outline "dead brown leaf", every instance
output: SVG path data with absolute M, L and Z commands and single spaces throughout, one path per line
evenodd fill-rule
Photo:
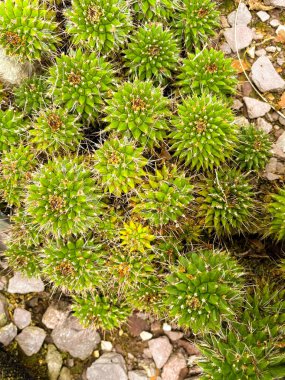
M 284 92 L 281 97 L 280 102 L 279 100 L 278 105 L 281 109 L 285 109 L 285 92 Z
M 238 74 L 242 73 L 243 71 L 247 71 L 251 68 L 249 63 L 248 62 L 244 60 L 240 60 L 236 59 L 237 60 L 233 60 L 231 66 L 235 69 Z
M 261 0 L 249 0 L 248 3 L 250 10 L 261 10 L 266 11 L 274 9 L 274 7 L 265 5 Z

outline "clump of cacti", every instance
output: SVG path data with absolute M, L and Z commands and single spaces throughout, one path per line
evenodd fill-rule
M 270 227 L 269 231 L 277 240 L 281 240 L 285 239 L 285 220 L 284 216 L 285 210 L 285 190 L 284 188 L 280 188 L 276 194 L 272 194 L 272 198 L 271 202 L 268 207 L 269 213 L 271 217 Z
M 25 139 L 29 126 L 26 120 L 24 120 L 24 116 L 20 113 L 11 108 L 7 110 L 0 110 L 0 128 L 1 132 L 0 137 L 0 152 L 8 150 L 12 147 L 20 143 L 20 141 Z

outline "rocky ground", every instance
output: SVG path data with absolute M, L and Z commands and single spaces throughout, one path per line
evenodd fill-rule
M 0 275 L 0 342 L 31 370 L 34 379 L 66 380 L 70 379 L 97 380 L 165 380 L 199 379 L 200 369 L 195 363 L 200 354 L 194 343 L 194 337 L 180 331 L 175 327 L 152 319 L 147 315 L 136 313 L 130 318 L 128 324 L 113 334 L 102 333 L 83 328 L 72 315 L 68 298 L 59 294 L 52 294 L 48 285 L 37 279 L 27 279 L 16 273 L 10 273 L 4 261 L 1 261 L 2 271 Z M 262 176 L 270 181 L 284 180 L 285 174 L 285 0 L 249 0 L 247 1 L 221 1 L 222 12 L 221 23 L 222 27 L 213 44 L 234 59 L 233 63 L 237 70 L 240 81 L 238 92 L 233 104 L 236 115 L 236 123 L 243 125 L 251 123 L 272 136 L 272 157 Z M 20 65 L 0 52 L 0 75 L 11 84 L 19 83 L 31 70 L 30 66 Z M 8 226 L 0 217 L 0 250 L 4 248 L 1 244 Z

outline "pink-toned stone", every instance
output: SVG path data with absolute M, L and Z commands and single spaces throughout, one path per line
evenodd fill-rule
M 179 380 L 181 372 L 186 368 L 187 368 L 187 364 L 185 358 L 181 353 L 177 353 L 169 358 L 163 369 L 161 376 L 162 380 Z
M 167 361 L 171 353 L 173 348 L 169 341 L 169 339 L 165 336 L 164 336 L 154 339 L 153 339 L 148 342 L 149 348 L 157 368 L 159 369 L 163 367 Z
M 201 355 L 201 354 L 197 347 L 192 343 L 186 340 L 179 340 L 177 343 L 178 346 L 183 348 L 187 353 L 189 356 L 194 355 Z
M 182 338 L 183 338 L 184 333 L 177 331 L 168 331 L 170 332 L 165 332 L 165 333 L 171 341 L 175 342 L 176 341 Z

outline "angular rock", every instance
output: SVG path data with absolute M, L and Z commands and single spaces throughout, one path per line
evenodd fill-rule
M 264 173 L 265 178 L 266 178 L 271 181 L 274 180 L 278 179 L 280 177 L 276 174 L 277 170 L 277 167 L 278 161 L 276 157 L 271 157 L 267 165 L 266 166 Z
M 272 128 L 272 124 L 271 124 L 264 119 L 262 118 L 258 118 L 257 120 L 256 127 L 258 130 L 262 130 L 263 132 L 267 134 L 270 133 L 273 127 Z
M 102 340 L 101 343 L 101 349 L 104 351 L 112 351 L 113 347 L 113 345 L 110 341 L 106 341 Z
M 251 119 L 258 118 L 263 116 L 270 111 L 271 107 L 268 103 L 263 102 L 253 98 L 248 97 L 244 97 L 243 99 L 245 104 L 247 108 L 249 118 Z
M 33 326 L 27 326 L 16 338 L 16 340 L 21 348 L 27 356 L 31 356 L 39 352 L 41 348 L 46 336 L 46 332 L 41 328 Z
M 282 135 L 281 135 L 273 146 L 273 154 L 278 157 L 283 158 L 285 158 L 285 132 L 283 132 Z
M 12 323 L 9 324 L 1 328 L 0 329 L 0 343 L 1 343 L 5 346 L 9 345 L 17 335 L 17 330 L 16 326 Z
M 270 60 L 267 56 L 263 56 L 258 58 L 252 66 L 251 73 L 252 79 L 255 84 L 261 92 L 266 92 L 270 91 L 273 92 L 277 92 L 281 91 L 285 89 L 285 82 L 282 77 L 278 74 Z
M 7 291 L 10 293 L 25 294 L 33 292 L 40 292 L 44 291 L 44 284 L 41 279 L 33 278 L 28 278 L 24 276 L 18 272 L 16 272 L 14 276 L 9 280 L 8 289 Z
M 140 334 L 140 338 L 144 341 L 150 340 L 153 336 L 152 334 L 146 331 L 142 331 Z
M 267 12 L 263 11 L 259 11 L 258 13 L 257 11 L 257 15 L 262 22 L 264 22 L 270 19 L 270 15 Z
M 71 373 L 70 369 L 66 368 L 68 367 L 63 367 L 61 370 L 60 375 L 58 380 L 73 380 L 73 377 Z
M 87 380 L 118 380 L 128 380 L 127 372 L 125 362 L 123 356 L 117 353 L 105 353 L 98 359 L 87 369 L 86 374 Z
M 237 50 L 241 50 L 247 47 L 251 44 L 254 35 L 252 30 L 248 27 L 244 25 L 240 25 L 235 28 L 229 28 L 225 29 L 224 34 L 226 41 L 232 50 L 233 52 L 237 52 Z
M 31 312 L 21 308 L 16 308 L 14 311 L 13 318 L 14 322 L 19 329 L 23 329 L 31 324 Z
M 56 326 L 51 335 L 54 343 L 57 347 L 61 351 L 70 353 L 71 356 L 84 360 L 90 356 L 94 350 L 101 340 L 100 335 L 94 330 L 90 328 L 83 328 L 78 321 L 74 316 L 69 316 L 68 318 Z
M 163 370 L 161 376 L 162 380 L 179 380 L 180 376 L 180 373 L 187 368 L 187 363 L 185 358 L 181 353 L 177 353 L 177 354 L 171 356 L 163 368 Z
M 70 314 L 70 310 L 69 309 L 65 307 L 62 310 L 59 306 L 61 305 L 50 305 L 45 312 L 42 318 L 42 322 L 46 327 L 50 329 L 54 329 L 58 324 L 60 324 L 65 321 L 69 314 Z
M 173 340 L 173 342 L 178 340 L 182 338 L 184 334 L 182 333 L 184 332 L 174 331 L 168 331 L 170 332 L 165 332 L 165 333 L 172 342 Z
M 276 28 L 280 25 L 280 21 L 277 19 L 273 19 L 270 21 L 270 25 L 274 28 Z
M 285 0 L 272 0 L 270 1 L 270 5 L 271 5 L 277 8 L 285 8 Z
M 229 23 L 231 26 L 240 25 L 247 25 L 251 22 L 252 18 L 252 16 L 249 10 L 245 4 L 243 3 L 242 2 L 237 10 L 230 13 L 227 18 Z
M 134 371 L 129 371 L 128 374 L 129 380 L 149 380 L 149 377 L 148 377 L 146 372 L 142 370 L 136 370 Z
M 3 81 L 10 84 L 15 85 L 19 84 L 25 79 L 31 75 L 33 70 L 32 65 L 28 63 L 24 64 L 19 63 L 15 58 L 7 56 L 4 50 L 1 46 L 0 49 L 0 76 Z
M 57 380 L 61 370 L 63 362 L 63 358 L 59 352 L 53 344 L 49 344 L 47 349 L 46 360 L 48 369 L 49 379 L 50 380 Z
M 7 302 L 5 298 L 1 293 L 0 295 L 0 328 L 4 326 L 8 323 L 8 315 L 7 306 L 8 306 Z
M 169 341 L 169 339 L 165 336 L 148 341 L 148 345 L 157 368 L 161 369 L 167 361 L 171 353 L 173 348 Z

